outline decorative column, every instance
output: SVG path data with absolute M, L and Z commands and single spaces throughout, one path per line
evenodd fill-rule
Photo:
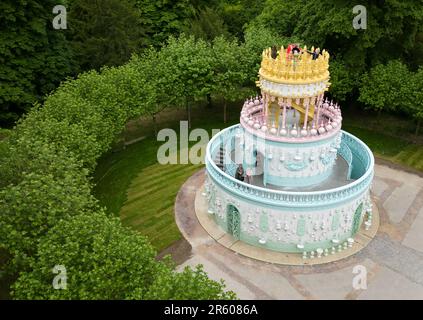
M 316 118 L 315 122 L 316 121 L 317 126 L 318 126 L 320 113 L 320 110 L 322 103 L 321 95 L 320 95 L 317 100 L 316 106 L 317 106 Z
M 304 100 L 304 102 L 306 106 L 305 116 L 304 120 L 303 129 L 307 129 L 308 116 L 309 110 L 309 102 L 310 102 L 308 98 Z

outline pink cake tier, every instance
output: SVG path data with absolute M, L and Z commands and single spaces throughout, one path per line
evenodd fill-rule
M 342 122 L 342 117 L 340 107 L 331 101 L 323 100 L 323 95 L 320 95 L 313 100 L 313 98 L 299 98 L 295 99 L 278 97 L 278 99 L 265 93 L 264 97 L 258 97 L 247 99 L 244 104 L 241 112 L 240 121 L 243 128 L 254 135 L 270 140 L 282 142 L 298 143 L 315 141 L 327 139 L 337 134 L 341 130 Z M 286 114 L 293 110 L 291 104 L 293 100 L 298 104 L 302 104 L 307 105 L 311 104 L 316 106 L 314 110 L 313 120 L 309 122 L 305 121 L 297 124 L 288 123 Z M 268 117 L 265 113 L 264 105 L 269 101 L 276 101 L 280 108 L 282 119 L 276 123 L 267 123 Z

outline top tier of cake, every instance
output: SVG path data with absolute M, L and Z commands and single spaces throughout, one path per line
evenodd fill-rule
M 268 93 L 275 97 L 296 98 L 300 98 L 315 97 L 324 93 L 330 85 L 329 80 L 329 53 L 324 50 L 320 53 L 319 49 L 312 47 L 310 51 L 306 47 L 298 49 L 302 50 L 297 53 L 292 53 L 291 48 L 286 49 L 282 46 L 279 51 L 274 51 L 270 48 L 263 50 L 262 57 L 261 67 L 259 71 L 260 78 L 258 84 L 263 93 Z

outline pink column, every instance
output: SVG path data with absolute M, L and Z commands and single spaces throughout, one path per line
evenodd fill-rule
M 321 105 L 323 101 L 322 100 L 322 96 L 321 94 L 317 100 L 316 106 L 317 108 L 317 110 L 315 122 L 318 126 L 319 121 L 320 111 Z
M 303 128 L 306 129 L 307 125 L 308 118 L 309 108 L 309 102 L 307 102 L 305 115 Z
M 266 97 L 265 102 L 263 106 L 263 119 L 266 119 L 267 117 L 268 106 L 269 102 L 269 97 L 267 93 L 265 96 Z

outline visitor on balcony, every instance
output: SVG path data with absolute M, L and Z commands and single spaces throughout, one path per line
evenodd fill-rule
M 239 165 L 237 169 L 235 174 L 235 178 L 240 181 L 244 181 L 244 170 L 242 164 L 239 164 Z
M 245 182 L 249 184 L 253 184 L 252 168 L 251 170 L 251 168 L 247 168 L 246 170 L 245 177 Z
M 313 51 L 309 51 L 307 50 L 308 53 L 312 55 L 312 60 L 316 60 L 318 58 L 320 51 L 320 50 L 321 49 L 317 48 L 312 52 Z
M 272 45 L 271 52 L 271 57 L 274 59 L 276 59 L 278 54 L 277 49 L 278 48 L 274 45 L 273 47 Z

